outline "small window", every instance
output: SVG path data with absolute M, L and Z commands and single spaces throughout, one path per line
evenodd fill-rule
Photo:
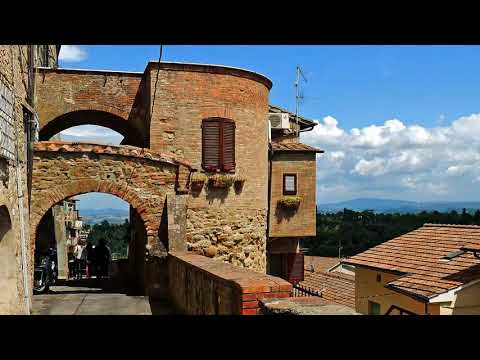
M 283 194 L 286 195 L 296 195 L 297 193 L 297 175 L 295 174 L 284 174 L 283 177 Z
M 369 306 L 369 310 L 368 314 L 371 315 L 380 315 L 380 304 L 377 303 L 372 301 L 371 301 L 368 302 Z
M 202 167 L 208 171 L 220 171 L 231 172 L 235 171 L 235 122 L 229 119 L 217 118 L 209 118 L 202 121 Z
M 376 280 L 377 282 L 381 282 L 381 274 L 377 274 L 376 276 Z

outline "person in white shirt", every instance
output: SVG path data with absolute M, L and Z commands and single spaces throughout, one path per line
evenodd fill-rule
M 82 265 L 82 255 L 84 247 L 82 244 L 78 243 L 77 244 L 74 249 L 75 265 L 75 278 L 77 279 L 81 279 Z

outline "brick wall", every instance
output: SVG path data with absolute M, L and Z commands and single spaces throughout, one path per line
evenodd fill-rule
M 178 253 L 174 252 L 169 254 L 168 263 L 170 298 L 176 308 L 184 314 L 199 315 L 256 315 L 261 313 L 261 299 L 274 298 L 286 298 L 291 296 L 292 285 L 282 279 L 244 269 L 199 255 L 190 253 Z
M 129 139 L 131 145 L 148 147 L 148 127 L 145 122 L 146 110 L 148 108 L 145 104 L 147 94 L 145 90 L 145 84 L 142 73 L 115 72 L 107 71 L 85 70 L 50 69 L 39 69 L 36 81 L 36 91 L 39 117 L 41 130 L 40 135 L 41 140 L 48 140 L 57 133 L 70 127 L 85 124 L 99 125 L 113 129 Z M 88 111 L 88 116 L 81 112 Z
M 272 164 L 270 225 L 269 232 L 269 237 L 312 236 L 316 236 L 316 153 L 310 153 L 282 152 L 274 154 Z M 297 211 L 281 209 L 277 204 L 278 200 L 283 196 L 283 173 L 292 173 L 297 174 L 297 195 L 303 198 Z

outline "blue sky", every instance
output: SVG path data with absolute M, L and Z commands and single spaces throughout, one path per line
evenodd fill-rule
M 304 97 L 300 110 L 303 116 L 320 121 L 315 131 L 303 137 L 302 141 L 324 148 L 328 153 L 318 157 L 318 174 L 317 194 L 319 203 L 337 201 L 367 196 L 413 200 L 480 200 L 480 172 L 476 170 L 479 159 L 477 155 L 480 145 L 476 135 L 480 135 L 480 89 L 480 46 L 200 46 L 168 46 L 164 47 L 163 61 L 171 61 L 221 64 L 249 69 L 267 75 L 274 83 L 270 96 L 270 102 L 291 110 L 295 108 L 294 89 L 295 67 L 300 64 L 309 81 L 302 85 Z M 63 47 L 60 64 L 64 67 L 143 71 L 147 62 L 158 58 L 159 46 L 97 46 Z

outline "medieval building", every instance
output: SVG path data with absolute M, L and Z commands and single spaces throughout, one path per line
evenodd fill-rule
M 91 192 L 102 192 L 114 195 L 129 203 L 132 228 L 129 256 L 131 280 L 139 290 L 151 296 L 165 297 L 174 278 L 169 271 L 174 268 L 165 261 L 170 253 L 186 251 L 214 259 L 215 263 L 227 263 L 261 274 L 269 273 L 294 282 L 304 272 L 298 244 L 301 237 L 316 236 L 316 154 L 322 151 L 299 142 L 299 133 L 313 129 L 316 123 L 268 104 L 272 80 L 254 72 L 225 66 L 160 62 L 149 62 L 143 72 L 59 69 L 55 62 L 31 63 L 37 67 L 20 77 L 26 65 L 20 61 L 23 47 L 5 46 L 0 48 L 1 70 L 8 88 L 18 92 L 13 119 L 19 130 L 11 136 L 17 143 L 20 160 L 10 160 L 10 179 L 0 197 L 0 205 L 6 204 L 1 245 L 2 256 L 18 262 L 12 269 L 13 280 L 3 275 L 0 281 L 11 281 L 12 295 L 17 301 L 4 299 L 13 305 L 3 312 L 21 312 L 23 291 L 21 257 L 16 257 L 22 244 L 27 255 L 32 251 L 41 233 L 44 220 L 52 207 L 75 195 Z M 85 124 L 105 126 L 125 136 L 120 146 L 54 141 L 52 137 L 70 127 Z M 28 141 L 23 120 L 22 104 L 38 119 L 39 141 L 35 142 L 32 160 L 32 193 L 29 201 L 17 192 L 15 170 L 19 166 L 25 180 L 28 160 L 25 153 Z M 32 268 L 31 257 L 23 256 L 24 261 Z M 23 192 L 27 193 L 27 181 L 22 181 Z M 188 257 L 178 257 L 176 261 L 187 261 Z M 203 261 L 191 260 L 199 266 Z M 18 209 L 23 209 L 23 219 Z

